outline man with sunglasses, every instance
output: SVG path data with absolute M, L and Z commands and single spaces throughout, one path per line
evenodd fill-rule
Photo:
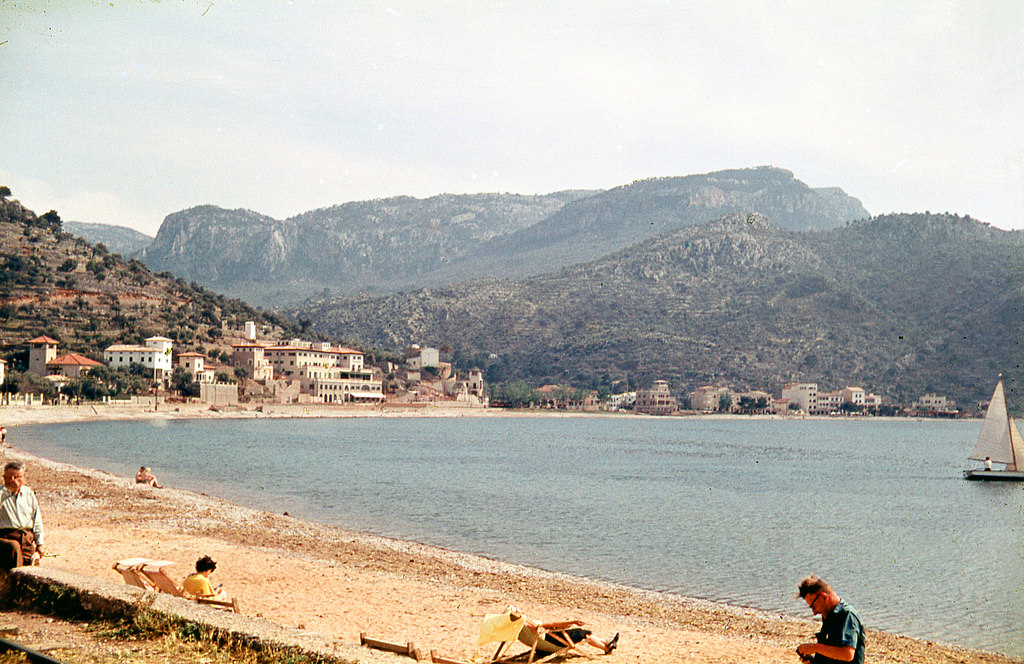
M 835 662 L 852 662 L 856 664 L 862 664 L 864 660 L 865 641 L 864 629 L 856 610 L 843 602 L 826 582 L 812 574 L 799 583 L 799 597 L 805 601 L 814 614 L 822 616 L 822 628 L 816 635 L 816 643 L 803 643 L 797 647 L 797 652 L 803 660 L 819 664 Z

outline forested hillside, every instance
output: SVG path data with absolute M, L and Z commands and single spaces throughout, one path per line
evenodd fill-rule
M 113 343 L 141 343 L 146 336 L 162 335 L 172 338 L 178 346 L 217 345 L 224 321 L 238 328 L 248 319 L 276 328 L 282 336 L 298 331 L 284 318 L 256 310 L 240 300 L 233 300 L 167 275 L 155 275 L 137 259 L 127 259 L 63 231 L 59 213 L 51 211 L 39 216 L 17 201 L 0 198 L 0 357 L 10 360 L 10 370 L 23 364 L 24 341 L 43 334 L 60 341 L 60 352 L 76 352 L 102 360 L 102 350 Z
M 449 344 L 462 365 L 477 363 L 492 381 L 522 378 L 534 383 L 557 382 L 599 386 L 619 379 L 642 386 L 657 378 L 668 379 L 678 390 L 713 384 L 779 390 L 787 380 L 814 381 L 826 390 L 853 384 L 906 402 L 928 391 L 941 392 L 971 405 L 988 397 L 999 371 L 1006 372 L 1013 402 L 1020 405 L 1021 364 L 1024 359 L 1024 233 L 999 231 L 969 218 L 926 214 L 882 216 L 826 231 L 796 232 L 780 229 L 760 214 L 741 214 L 664 234 L 600 259 L 520 281 L 494 280 L 439 289 L 421 289 L 385 298 L 318 299 L 296 310 L 319 333 L 351 337 L 367 344 L 400 347 L 410 343 Z

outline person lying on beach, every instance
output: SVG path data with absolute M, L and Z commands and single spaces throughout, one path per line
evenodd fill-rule
M 220 584 L 214 588 L 208 578 L 216 568 L 216 562 L 208 556 L 204 556 L 195 563 L 196 572 L 185 579 L 182 585 L 183 590 L 196 598 L 211 599 L 226 601 L 228 599 Z
M 142 466 L 137 473 L 135 478 L 136 484 L 146 484 L 155 488 L 162 488 L 155 476 L 151 474 L 149 467 Z
M 540 623 L 524 617 L 515 607 L 510 607 L 502 614 L 486 616 L 481 631 L 480 644 L 491 641 L 508 641 L 514 639 L 539 652 L 552 653 L 562 649 L 569 645 L 566 639 L 573 644 L 585 643 L 609 655 L 618 647 L 619 633 L 607 640 L 602 640 L 593 636 L 591 630 L 586 628 L 584 622 L 580 620 L 560 621 Z

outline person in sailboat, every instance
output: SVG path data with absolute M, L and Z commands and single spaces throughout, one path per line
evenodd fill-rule
M 822 616 L 822 628 L 816 635 L 816 642 L 800 644 L 796 649 L 798 654 L 803 661 L 821 664 L 836 662 L 852 662 L 856 664 L 863 664 L 865 649 L 865 632 L 857 611 L 842 601 L 827 582 L 812 574 L 801 581 L 798 588 L 798 596 L 805 601 L 814 614 Z

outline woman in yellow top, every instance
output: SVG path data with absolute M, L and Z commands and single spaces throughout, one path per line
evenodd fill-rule
M 228 599 L 219 584 L 215 589 L 208 578 L 216 568 L 216 563 L 209 556 L 205 556 L 196 561 L 196 573 L 189 576 L 183 581 L 183 590 L 194 597 L 223 600 Z

